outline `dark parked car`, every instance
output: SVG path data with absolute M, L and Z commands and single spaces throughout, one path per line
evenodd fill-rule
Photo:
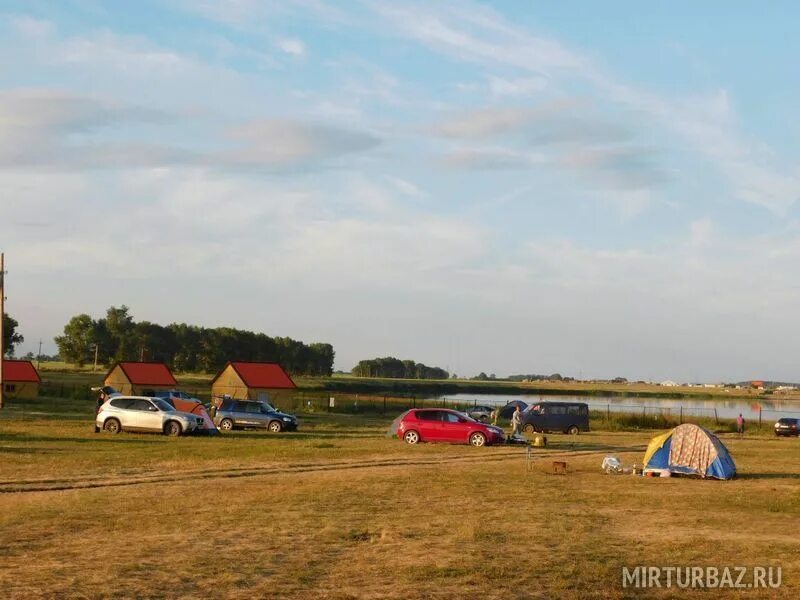
M 266 402 L 249 401 L 228 399 L 224 399 L 213 417 L 214 424 L 222 431 L 230 431 L 236 428 L 265 428 L 272 432 L 293 431 L 298 428 L 298 422 L 296 417 L 279 411 Z
M 514 400 L 509 402 L 501 408 L 499 413 L 500 417 L 507 420 L 511 418 L 513 414 L 516 407 L 519 406 L 521 411 L 525 411 L 529 405 L 523 401 L 518 400 Z
M 584 403 L 562 402 L 543 402 L 532 406 L 522 414 L 522 430 L 527 433 L 540 432 L 562 432 L 577 435 L 580 431 L 589 432 L 589 412 L 588 405 Z
M 777 436 L 800 436 L 800 419 L 796 418 L 781 418 L 774 424 L 774 431 Z
M 399 438 L 410 444 L 416 444 L 421 441 L 426 442 L 444 442 L 468 444 L 478 447 L 490 444 L 505 442 L 504 432 L 498 427 L 480 423 L 458 411 L 443 409 L 415 409 L 405 412 L 399 419 L 396 431 Z

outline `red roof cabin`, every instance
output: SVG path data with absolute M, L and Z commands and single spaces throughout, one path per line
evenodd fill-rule
M 164 363 L 146 362 L 118 362 L 107 374 L 104 381 L 104 385 L 112 387 L 121 393 L 127 395 L 151 395 L 155 392 L 175 389 L 178 384 L 168 366 Z
M 274 404 L 279 398 L 284 399 L 288 397 L 297 389 L 295 383 L 279 363 L 230 361 L 212 381 L 212 395 L 221 397 L 227 395 L 235 399 L 248 400 L 255 400 Z
M 2 379 L 5 396 L 9 398 L 36 398 L 39 394 L 39 386 L 41 379 L 36 369 L 33 365 L 31 361 L 23 360 L 13 360 L 5 359 L 3 362 L 3 375 Z

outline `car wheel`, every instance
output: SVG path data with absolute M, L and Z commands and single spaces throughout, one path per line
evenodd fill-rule
M 104 430 L 109 433 L 116 434 L 121 431 L 121 425 L 119 421 L 115 418 L 111 418 L 106 420 L 103 427 Z
M 232 420 L 226 418 L 221 421 L 219 427 L 222 431 L 224 431 L 228 432 L 233 430 L 234 424 Z
M 475 432 L 470 436 L 469 443 L 473 446 L 478 447 L 483 447 L 486 443 L 486 437 L 483 433 Z
M 571 435 L 578 435 L 580 430 L 579 429 L 576 425 L 573 425 L 568 428 L 567 433 Z
M 529 434 L 534 433 L 535 430 L 533 425 L 531 424 L 526 424 L 523 428 L 523 432 Z
M 164 434 L 171 436 L 180 436 L 182 432 L 182 428 L 179 422 L 173 421 L 168 421 L 164 428 Z
M 411 445 L 417 444 L 420 440 L 420 437 L 417 431 L 410 430 L 405 433 L 403 438 L 405 442 Z
M 282 424 L 278 421 L 271 421 L 268 426 L 268 429 L 270 432 L 277 433 L 281 432 L 283 428 Z

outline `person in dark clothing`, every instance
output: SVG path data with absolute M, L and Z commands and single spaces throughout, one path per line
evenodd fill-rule
M 96 403 L 95 409 L 95 413 L 94 432 L 97 433 L 101 430 L 97 424 L 97 420 L 96 418 L 99 412 L 101 407 L 107 399 L 106 393 L 102 390 L 100 390 Z

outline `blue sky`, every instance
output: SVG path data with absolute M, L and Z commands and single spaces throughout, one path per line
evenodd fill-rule
M 792 4 L 688 3 L 644 7 L 639 3 L 507 2 L 485 3 L 151 0 L 136 2 L 0 2 L 0 241 L 9 265 L 8 311 L 20 321 L 29 351 L 43 338 L 46 350 L 71 315 L 126 303 L 137 319 L 240 327 L 335 344 L 338 368 L 349 369 L 358 359 L 390 354 L 448 368 L 461 375 L 559 372 L 576 376 L 698 380 L 759 378 L 797 380 L 799 283 L 794 275 L 800 248 L 798 133 L 797 10 Z

